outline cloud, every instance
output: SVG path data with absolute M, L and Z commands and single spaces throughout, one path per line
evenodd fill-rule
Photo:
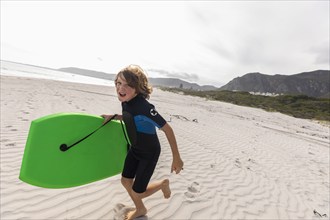
M 233 54 L 232 51 L 228 50 L 222 41 L 218 39 L 214 39 L 212 40 L 208 40 L 203 43 L 204 46 L 211 51 L 221 58 L 228 59 L 229 59 L 233 58 Z
M 311 48 L 311 46 L 325 38 L 329 38 L 329 2 L 294 1 L 294 2 L 273 1 L 271 2 L 250 1 L 248 2 L 234 2 L 230 4 L 226 2 L 207 4 L 193 5 L 191 12 L 191 17 L 196 25 L 195 28 L 200 35 L 200 43 L 204 46 L 204 50 L 210 53 L 209 58 L 212 54 L 215 59 L 209 59 L 213 63 L 207 64 L 218 68 L 217 74 L 213 74 L 216 79 L 220 74 L 223 78 L 227 76 L 231 78 L 238 74 L 242 75 L 248 72 L 255 71 L 274 74 L 279 73 L 295 73 L 308 70 L 312 68 L 319 68 L 325 64 L 329 65 L 329 40 L 325 40 L 323 44 Z M 207 69 L 206 64 L 202 68 Z
M 130 63 L 138 64 L 149 70 L 152 76 L 173 77 L 191 81 L 214 84 L 216 82 L 227 82 L 240 75 L 256 71 L 268 74 L 291 74 L 316 69 L 329 69 L 329 1 L 167 1 L 143 2 L 135 3 L 127 2 L 97 1 L 90 10 L 86 1 L 70 3 L 63 1 L 49 3 L 38 1 L 27 3 L 15 1 L 4 1 L 1 10 L 1 35 L 1 58 L 55 68 L 66 66 L 73 66 L 107 72 L 115 72 Z M 4 42 L 28 52 L 4 49 Z M 54 25 L 62 27 L 60 32 L 54 32 Z M 25 18 L 23 23 L 17 15 Z M 71 15 L 74 6 L 75 16 Z M 58 42 L 50 45 L 49 42 Z
M 193 81 L 197 81 L 199 80 L 199 76 L 196 74 L 191 74 L 183 72 L 171 72 L 166 70 L 156 69 L 148 69 L 146 70 L 152 72 L 157 73 L 163 77 L 176 78 L 178 78 L 184 80 Z
M 329 42 L 325 42 L 323 43 L 318 45 L 310 48 L 309 52 L 315 56 L 315 64 L 325 64 L 329 66 L 330 64 L 330 51 Z

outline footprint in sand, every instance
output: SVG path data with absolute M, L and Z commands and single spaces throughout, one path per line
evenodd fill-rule
M 126 213 L 132 210 L 134 210 L 134 208 L 126 206 L 123 204 L 120 203 L 116 205 L 113 210 L 114 211 L 114 215 L 113 219 L 116 220 L 124 220 L 125 218 Z
M 0 140 L 0 142 L 7 142 L 11 140 L 9 139 L 4 139 Z
M 196 200 L 199 195 L 201 186 L 200 185 L 198 182 L 194 182 L 187 188 L 187 192 L 184 193 L 186 200 L 190 201 L 192 202 Z
M 241 168 L 242 166 L 241 162 L 240 162 L 239 158 L 236 158 L 235 162 L 235 166 Z

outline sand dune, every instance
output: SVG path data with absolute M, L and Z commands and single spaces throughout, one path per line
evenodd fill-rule
M 148 215 L 139 219 L 318 219 L 329 219 L 330 190 L 329 179 L 329 126 L 308 120 L 298 119 L 278 113 L 271 113 L 258 109 L 245 107 L 166 92 L 155 89 L 150 101 L 156 105 L 158 110 L 173 127 L 185 165 L 183 172 L 178 175 L 170 174 L 171 156 L 170 148 L 163 133 L 158 132 L 163 149 L 153 179 L 169 178 L 171 182 L 172 196 L 166 201 L 161 193 L 157 193 L 144 201 L 149 210 Z M 83 84 L 9 76 L 1 76 L 1 219 L 120 219 L 124 212 L 130 209 L 133 205 L 120 183 L 120 177 L 117 176 L 79 187 L 64 189 L 45 189 L 32 186 L 20 181 L 18 177 L 26 139 L 31 121 L 42 116 L 60 112 L 83 112 L 91 114 L 120 113 L 121 107 L 115 95 L 113 87 Z

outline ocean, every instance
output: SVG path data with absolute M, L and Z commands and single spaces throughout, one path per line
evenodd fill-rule
M 61 81 L 89 84 L 99 85 L 114 86 L 114 81 L 108 80 L 80 75 L 66 72 L 58 71 L 53 69 L 25 64 L 18 63 L 9 61 L 5 61 L 1 60 L 1 70 L 0 75 L 13 76 L 25 77 L 34 78 L 47 79 Z

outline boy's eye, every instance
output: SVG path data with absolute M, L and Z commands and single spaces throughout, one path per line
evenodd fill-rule
M 124 84 L 120 82 L 115 82 L 115 86 L 118 87 L 122 87 L 126 89 L 130 87 L 133 88 L 127 84 Z

